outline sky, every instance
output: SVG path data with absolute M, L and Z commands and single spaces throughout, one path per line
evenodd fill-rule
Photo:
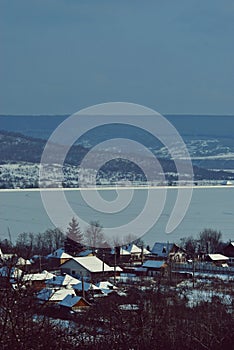
M 118 101 L 138 103 L 154 109 L 161 113 L 222 114 L 234 114 L 234 0 L 117 0 L 0 0 L 0 114 L 69 114 L 92 105 L 105 102 Z

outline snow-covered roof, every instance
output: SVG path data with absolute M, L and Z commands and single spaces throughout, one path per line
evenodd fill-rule
M 130 253 L 133 254 L 141 254 L 142 251 L 143 250 L 136 245 L 134 244 L 129 244 L 129 245 L 124 248 Z
M 131 253 L 127 250 L 122 247 L 120 249 L 120 255 L 122 256 L 131 255 Z
M 144 255 L 148 255 L 152 253 L 151 252 L 145 248 L 143 248 L 143 253 Z
M 16 258 L 16 255 L 12 253 L 8 253 L 10 254 L 2 254 L 1 258 L 4 260 L 9 260 L 14 258 L 15 256 Z
M 158 256 L 159 257 L 163 257 L 163 258 L 167 257 L 170 252 L 172 249 L 174 245 L 173 243 L 166 243 L 156 242 L 154 245 L 152 250 L 151 253 Z
M 162 261 L 148 260 L 144 262 L 142 266 L 145 268 L 161 268 L 163 266 L 164 262 L 165 261 Z
M 132 243 L 128 245 L 123 248 L 125 250 L 129 253 L 132 254 L 141 254 L 142 252 L 142 248 L 137 246 L 137 245 Z M 150 250 L 149 252 L 146 248 L 143 248 L 143 254 L 145 255 L 150 254 Z M 121 252 L 120 253 L 121 255 Z
M 83 282 L 84 288 L 85 291 L 94 290 L 100 290 L 100 288 L 91 283 L 85 282 Z M 83 289 L 82 282 L 77 283 L 79 284 L 73 285 L 73 287 L 74 289 L 79 291 L 83 291 L 81 290 Z
M 54 277 L 55 275 L 45 270 L 40 273 L 28 274 L 26 274 L 24 275 L 23 278 L 24 281 L 43 281 L 48 280 Z
M 81 281 L 67 274 L 66 274 L 62 276 L 54 276 L 46 282 L 47 284 L 59 286 L 63 286 L 74 285 L 81 282 Z
M 89 256 L 85 257 L 81 257 L 73 258 L 73 259 L 87 270 L 91 272 L 102 272 L 103 270 L 103 261 L 95 256 Z M 113 271 L 114 269 L 115 268 L 111 267 L 105 263 L 104 264 L 104 271 Z
M 10 274 L 10 278 L 17 278 L 21 277 L 21 276 L 23 272 L 21 269 L 14 267 L 13 266 L 9 272 L 9 268 L 7 266 L 3 266 L 5 267 L 0 268 L 0 276 L 3 277 L 8 277 Z
M 49 288 L 43 288 L 37 295 L 38 299 L 42 300 L 43 301 L 54 301 L 52 302 L 61 301 L 68 295 L 71 294 L 71 295 L 75 295 L 75 293 L 73 289 L 59 289 L 57 290 Z
M 120 255 L 122 256 L 126 256 L 126 255 L 130 256 L 131 254 L 131 253 L 122 247 L 120 247 Z M 113 250 L 112 248 L 111 253 L 113 256 L 116 252 L 116 250 L 114 249 Z
M 30 260 L 22 258 L 23 257 L 19 257 L 16 264 L 18 266 L 22 265 L 20 266 L 27 265 L 31 265 L 31 264 Z
M 117 287 L 116 287 L 111 283 L 108 281 L 102 281 L 98 283 L 97 282 L 96 286 L 101 289 L 104 290 L 102 289 L 106 290 L 109 289 L 114 290 L 112 289 L 117 289 Z
M 79 296 L 77 296 L 73 294 L 68 294 L 63 300 L 58 303 L 60 306 L 69 307 L 69 308 L 72 307 L 78 303 L 81 299 L 84 300 L 87 304 L 87 302 L 86 300 Z
M 74 258 L 69 254 L 65 253 L 64 248 L 60 248 L 58 249 L 52 253 L 48 255 L 47 254 L 47 258 L 54 258 L 65 259 L 69 259 Z
M 221 254 L 208 254 L 209 258 L 214 261 L 227 260 L 229 260 L 229 258 Z

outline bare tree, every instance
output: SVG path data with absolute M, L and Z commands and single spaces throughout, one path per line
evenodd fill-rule
M 218 251 L 220 247 L 222 235 L 223 234 L 219 231 L 205 228 L 201 233 L 200 231 L 198 242 L 199 240 L 200 245 L 202 250 L 208 254 L 210 253 L 214 253 Z
M 182 249 L 184 249 L 190 258 L 193 258 L 196 252 L 197 252 L 198 246 L 198 241 L 191 236 L 187 237 L 185 237 L 181 239 L 181 244 L 180 244 Z
M 93 248 L 97 248 L 102 247 L 104 243 L 104 239 L 103 228 L 98 221 L 91 221 L 86 231 L 86 235 L 87 245 Z

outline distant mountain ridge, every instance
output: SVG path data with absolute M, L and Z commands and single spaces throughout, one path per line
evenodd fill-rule
M 0 133 L 0 188 L 29 187 L 38 187 L 38 170 L 34 166 L 32 171 L 28 170 L 30 164 L 34 164 L 39 165 L 41 157 L 46 141 L 39 138 L 35 138 L 18 133 L 1 130 Z M 101 184 L 103 180 L 108 179 L 112 181 L 126 180 L 147 181 L 141 169 L 134 163 L 123 160 L 118 160 L 115 159 L 105 164 L 100 170 L 99 176 L 97 181 Z M 76 168 L 81 162 L 84 156 L 89 152 L 89 148 L 79 145 L 73 145 L 68 153 L 65 162 L 65 177 L 63 187 L 71 187 L 77 184 L 77 179 Z M 194 165 L 194 181 L 209 180 L 234 180 L 234 173 L 226 171 L 214 171 L 202 168 Z M 171 184 L 178 179 L 176 168 L 173 160 L 156 156 L 161 164 L 166 180 Z M 103 154 L 93 153 L 93 164 L 95 165 L 96 159 Z M 18 166 L 14 166 L 14 171 L 9 170 L 11 164 L 18 164 Z M 25 173 L 24 168 L 30 174 L 30 180 L 27 179 L 28 174 Z M 150 165 L 151 159 L 145 159 Z M 84 174 L 87 176 L 86 170 L 83 169 Z
M 0 187 L 38 187 L 38 167 L 45 144 L 54 130 L 66 119 L 69 115 L 34 115 L 32 116 L 0 116 L 0 163 Z M 188 149 L 194 168 L 194 181 L 222 181 L 234 179 L 234 116 L 178 115 L 165 116 L 181 135 Z M 106 140 L 121 137 L 133 140 L 147 147 L 159 160 L 168 184 L 173 184 L 178 178 L 174 163 L 166 147 L 150 133 L 130 125 L 116 123 L 94 128 L 83 135 L 69 151 L 66 158 L 64 186 L 68 187 L 77 186 L 77 177 L 76 168 L 92 147 Z M 145 180 L 145 176 L 137 165 L 124 160 L 113 160 L 102 166 L 97 181 L 106 183 L 125 180 L 140 182 Z M 93 163 L 102 155 L 93 153 Z M 90 174 L 84 170 L 83 175 L 86 179 Z M 51 172 L 51 179 L 55 176 Z M 150 163 L 150 159 L 145 161 Z

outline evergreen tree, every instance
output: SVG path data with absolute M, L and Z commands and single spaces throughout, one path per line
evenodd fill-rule
M 64 243 L 65 252 L 72 255 L 76 255 L 80 253 L 83 249 L 84 251 L 83 239 L 83 235 L 79 226 L 79 224 L 77 220 L 73 217 L 67 229 L 65 242 Z

